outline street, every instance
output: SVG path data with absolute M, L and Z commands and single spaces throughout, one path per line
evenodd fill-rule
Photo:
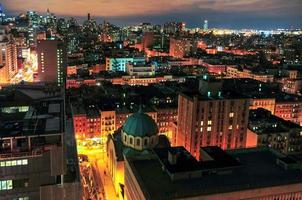
M 78 155 L 86 155 L 88 159 L 88 163 L 90 164 L 92 172 L 92 176 L 93 176 L 92 180 L 95 184 L 89 184 L 88 187 L 96 187 L 94 188 L 89 188 L 89 191 L 97 191 L 97 195 L 98 199 L 96 200 L 104 200 L 102 199 L 111 200 L 117 200 L 118 198 L 116 195 L 113 184 L 106 167 L 106 153 L 99 148 L 84 147 L 84 146 L 78 144 L 77 148 L 78 152 Z

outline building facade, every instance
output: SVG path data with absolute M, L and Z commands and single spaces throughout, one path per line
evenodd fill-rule
M 234 94 L 222 93 L 220 82 L 209 82 L 205 80 L 200 80 L 205 84 L 202 84 L 203 91 L 199 93 L 180 93 L 178 101 L 178 123 L 177 121 L 178 129 L 176 139 L 177 146 L 184 146 L 190 153 L 196 157 L 199 157 L 199 148 L 205 146 L 216 145 L 224 149 L 244 148 L 246 141 L 246 135 L 248 119 L 249 103 L 249 99 Z
M 49 39 L 45 40 L 39 40 L 37 43 L 37 47 L 38 67 L 38 71 L 37 80 L 35 81 L 50 83 L 55 83 L 60 86 L 61 84 L 62 86 L 65 81 L 65 77 L 67 69 L 67 58 L 66 49 L 64 43 L 58 40 L 54 40 Z
M 274 149 L 282 153 L 287 154 L 298 154 L 302 152 L 302 128 L 298 125 L 292 122 L 285 120 L 274 115 L 270 111 L 263 109 L 258 109 L 254 110 L 250 110 L 248 126 L 247 135 L 247 147 L 269 147 Z

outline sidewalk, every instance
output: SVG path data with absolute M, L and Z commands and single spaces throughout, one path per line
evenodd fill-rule
M 97 163 L 96 161 L 102 180 L 102 184 L 103 182 L 105 192 L 106 200 L 118 200 L 118 196 L 117 198 L 115 191 L 114 186 L 110 177 L 109 176 L 109 172 L 108 174 L 107 169 L 103 160 L 97 160 Z M 106 171 L 106 175 L 105 176 L 104 171 Z

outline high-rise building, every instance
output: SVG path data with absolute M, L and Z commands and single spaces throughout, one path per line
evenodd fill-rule
M 3 67 L 0 70 L 0 76 L 1 74 L 0 81 L 2 83 L 10 83 L 11 79 L 16 75 L 18 71 L 17 54 L 17 48 L 15 44 L 8 44 L 4 47 L 6 48 L 1 49 L 1 51 L 0 62 L 1 62 Z M 4 51 L 5 53 L 5 59 L 2 52 Z
M 50 40 L 39 40 L 37 43 L 38 68 L 38 72 L 37 81 L 49 83 L 56 83 L 60 86 L 64 83 L 64 79 L 67 63 L 67 58 L 66 51 L 64 43 L 58 40 L 54 40 L 48 39 Z
M 71 142 L 74 138 L 71 119 L 66 119 L 63 98 L 60 93 L 55 91 L 51 93 L 45 92 L 44 88 L 26 85 L 20 90 L 16 88 L 1 92 L 0 117 L 0 130 L 1 134 L 0 143 L 0 172 L 1 176 L 0 181 L 0 200 L 6 200 L 19 199 L 26 200 L 48 200 L 52 199 L 73 200 L 77 200 L 81 198 L 81 187 L 79 177 L 79 171 L 77 163 L 77 156 L 75 142 Z M 18 88 L 23 87 L 19 84 Z
M 6 46 L 6 64 L 8 68 L 9 79 L 10 78 L 11 78 L 18 72 L 17 55 L 17 48 L 15 44 L 9 44 L 7 45 Z
M 204 31 L 207 31 L 208 29 L 208 20 L 204 20 L 204 24 L 203 27 Z
M 5 44 L 1 43 L 0 46 L 0 68 L 4 66 L 5 64 Z
M 234 92 L 222 91 L 222 81 L 204 77 L 204 79 L 200 80 L 200 92 L 184 92 L 179 95 L 178 104 L 178 130 L 176 136 L 176 142 L 177 146 L 184 146 L 191 154 L 197 158 L 199 157 L 199 148 L 205 146 L 216 145 L 224 149 L 244 148 L 246 144 L 246 135 L 249 110 L 249 99 L 242 96 Z

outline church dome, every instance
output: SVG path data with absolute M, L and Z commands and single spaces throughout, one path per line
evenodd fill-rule
M 148 115 L 144 113 L 140 110 L 129 117 L 128 118 L 125 122 L 122 129 L 127 135 L 131 135 L 135 137 L 140 137 L 142 138 L 148 136 L 146 137 L 150 137 L 158 134 L 158 128 L 156 122 Z

